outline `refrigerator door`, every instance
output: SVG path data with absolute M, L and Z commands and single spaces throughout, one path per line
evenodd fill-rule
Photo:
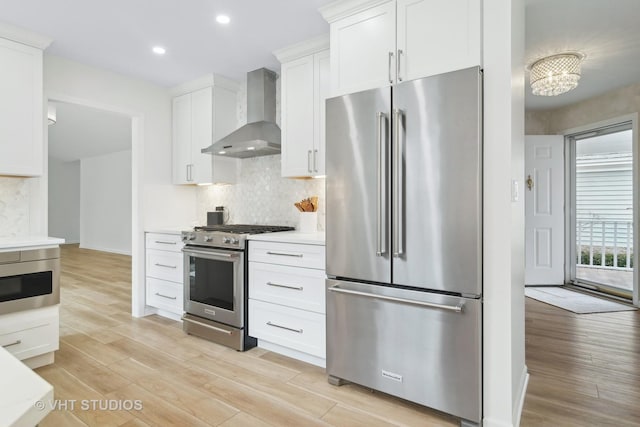
M 354 278 L 358 280 L 388 283 L 391 281 L 390 243 L 388 190 L 389 186 L 389 151 L 391 88 L 387 87 L 329 99 L 326 103 L 326 271 L 329 276 Z
M 335 379 L 343 379 L 449 413 L 478 424 L 481 417 L 481 300 L 382 286 L 332 280 L 327 281 L 327 373 Z
M 458 293 L 468 296 L 482 294 L 482 112 L 481 73 L 478 67 L 406 82 L 394 87 L 393 98 L 394 135 L 393 142 L 393 284 Z

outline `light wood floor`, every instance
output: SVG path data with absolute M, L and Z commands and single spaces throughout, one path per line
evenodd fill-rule
M 64 245 L 62 252 L 61 303 L 61 341 L 55 364 L 37 370 L 55 389 L 56 399 L 77 401 L 75 410 L 55 410 L 43 421 L 41 426 L 169 426 L 303 426 L 324 425 L 347 426 L 457 426 L 457 419 L 354 385 L 335 387 L 328 384 L 322 369 L 259 349 L 241 353 L 183 334 L 179 323 L 155 316 L 135 320 L 130 315 L 130 257 L 80 249 L 73 245 Z M 611 426 L 640 425 L 640 334 L 640 318 L 637 311 L 579 316 L 527 298 L 527 362 L 531 375 L 522 421 L 522 426 Z M 143 410 L 89 411 L 81 407 L 81 400 L 111 400 L 142 400 Z

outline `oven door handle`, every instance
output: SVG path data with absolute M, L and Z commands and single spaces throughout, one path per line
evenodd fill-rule
M 214 257 L 230 259 L 234 259 L 239 257 L 240 255 L 237 253 L 218 252 L 212 251 L 203 251 L 188 249 L 182 249 L 183 253 L 190 255 L 198 256 L 200 255 L 206 257 Z

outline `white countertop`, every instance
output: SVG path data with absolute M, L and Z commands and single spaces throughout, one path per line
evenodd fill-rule
M 35 426 L 51 411 L 53 399 L 53 387 L 29 368 L 0 346 L 0 426 Z
M 48 237 L 44 236 L 23 236 L 25 237 L 5 238 L 0 238 L 0 252 L 5 252 L 17 250 L 39 249 L 49 247 L 54 247 L 64 243 L 66 241 L 61 238 Z
M 296 231 L 284 231 L 282 232 L 278 232 L 258 234 L 249 236 L 249 240 L 272 242 L 292 243 L 316 245 L 325 245 L 325 232 L 309 233 L 303 233 Z
M 181 231 L 189 231 L 193 230 L 194 226 L 187 226 L 183 227 L 157 227 L 146 229 L 145 232 L 148 233 L 169 234 L 172 235 L 181 235 Z

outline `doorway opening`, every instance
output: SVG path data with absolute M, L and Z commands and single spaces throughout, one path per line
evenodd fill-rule
M 613 125 L 573 134 L 566 136 L 570 166 L 569 170 L 570 194 L 569 201 L 572 214 L 569 219 L 570 281 L 574 284 L 625 298 L 631 299 L 633 294 L 634 256 L 634 158 L 632 121 L 627 121 Z

